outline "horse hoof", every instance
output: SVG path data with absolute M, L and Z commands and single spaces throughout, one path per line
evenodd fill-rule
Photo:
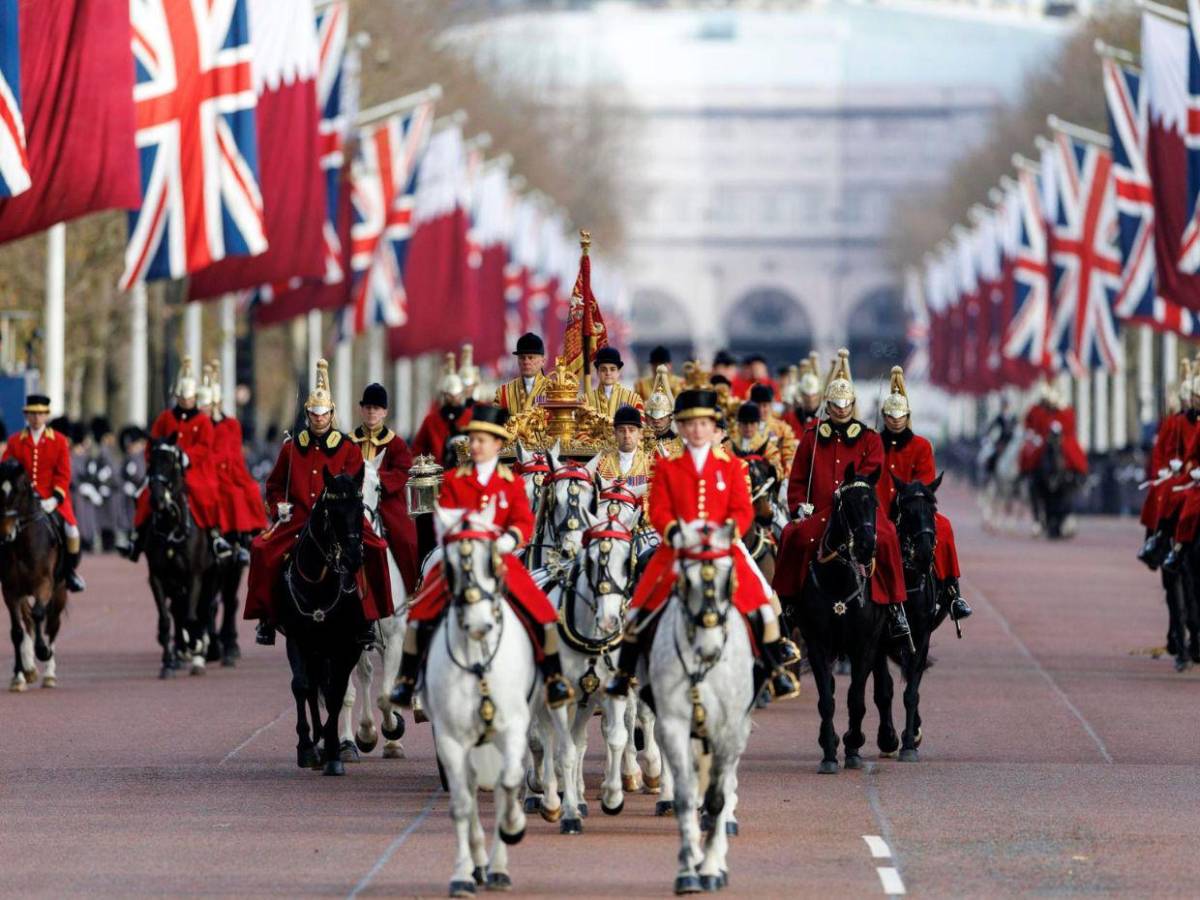
M 28 685 L 32 685 L 38 681 L 38 673 L 36 669 L 23 672 L 25 680 Z
M 27 688 L 26 682 L 14 678 L 10 683 L 9 691 L 14 693 L 25 692 Z
M 635 793 L 640 789 L 639 780 L 636 774 L 622 775 L 622 788 L 627 793 Z
M 665 817 L 674 815 L 674 806 L 673 801 L 667 800 L 661 800 L 656 802 L 655 807 L 655 817 Z
M 897 758 L 898 754 L 898 750 L 886 751 L 881 750 L 879 754 L 879 759 L 893 759 Z
M 721 888 L 720 879 L 720 875 L 701 875 L 700 878 L 701 887 L 704 892 L 715 892 Z
M 560 833 L 565 835 L 582 834 L 583 830 L 582 820 L 577 818 L 573 819 L 565 818 L 561 820 L 560 829 Z
M 484 885 L 486 882 L 486 872 L 482 866 L 476 866 L 472 872 L 472 877 L 476 885 Z
M 506 873 L 489 873 L 487 877 L 486 887 L 488 891 L 508 892 L 512 890 L 513 884 L 510 876 Z
M 238 657 L 227 653 L 221 656 L 221 666 L 225 668 L 231 668 L 236 667 Z
M 645 775 L 643 781 L 645 794 L 657 794 L 661 793 L 661 776 L 653 776 Z
M 541 813 L 542 805 L 540 798 L 536 796 L 527 796 L 524 801 L 523 807 L 523 811 L 528 814 L 535 813 Z
M 521 830 L 513 834 L 509 834 L 500 829 L 499 832 L 502 842 L 508 845 L 515 845 L 521 842 L 525 835 L 526 830 L 523 827 Z
M 723 889 L 727 887 L 729 883 L 729 876 L 727 871 L 721 871 L 718 877 L 719 879 L 719 888 Z
M 373 732 L 369 740 L 363 738 L 357 733 L 355 737 L 355 744 L 359 752 L 366 754 L 372 753 L 378 743 L 378 735 Z
M 449 894 L 450 898 L 469 897 L 475 896 L 475 885 L 473 881 L 461 881 L 455 880 L 450 883 Z
M 839 771 L 839 763 L 835 760 L 822 760 L 818 768 L 818 774 L 837 774 Z
M 345 775 L 345 768 L 341 759 L 333 759 L 325 763 L 322 774 L 328 776 L 340 776 Z
M 339 745 L 339 761 L 343 763 L 356 763 L 360 761 L 360 757 L 354 742 L 348 741 L 341 741 Z
M 553 810 L 548 809 L 544 804 L 541 804 L 538 810 L 543 820 L 551 824 L 559 822 L 562 819 L 564 810 L 561 804 Z
M 844 763 L 844 768 L 848 770 L 855 770 L 863 768 L 863 762 L 862 757 L 856 754 L 847 754 Z
M 46 676 L 42 682 L 42 689 L 53 689 L 57 687 L 57 680 L 55 676 Z
M 390 730 L 385 724 L 381 726 L 381 731 L 384 738 L 389 741 L 397 741 L 401 739 L 405 732 L 406 723 L 404 717 L 396 713 L 396 727 Z
M 165 680 L 174 678 L 175 674 L 175 667 L 168 665 L 162 665 L 159 676 L 160 680 Z
M 732 820 L 727 820 L 726 825 L 726 835 L 730 837 L 737 837 L 739 834 L 739 827 L 737 822 Z
M 390 742 L 384 746 L 382 753 L 383 758 L 388 759 L 401 759 L 405 757 L 403 747 L 399 744 Z
M 601 807 L 602 811 L 605 815 L 612 816 L 620 815 L 623 810 L 624 806 L 624 799 L 616 807 L 609 807 L 601 800 Z
M 674 893 L 677 895 L 700 893 L 703 889 L 699 876 L 691 875 L 677 876 L 674 885 Z
M 206 674 L 206 668 L 203 660 L 198 658 L 193 661 L 189 674 L 192 676 L 202 676 Z
M 917 748 L 906 748 L 899 751 L 899 762 L 915 762 L 919 761 L 919 756 Z
M 1184 672 L 1189 668 L 1190 662 L 1185 658 L 1181 657 L 1176 659 L 1174 667 L 1176 672 Z
M 305 747 L 296 749 L 296 766 L 302 769 L 314 769 L 322 763 L 317 757 L 317 747 Z

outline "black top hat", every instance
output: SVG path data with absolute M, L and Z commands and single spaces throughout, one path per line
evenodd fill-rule
M 737 421 L 743 424 L 760 423 L 762 419 L 760 407 L 754 402 L 748 402 L 742 404 L 739 408 L 737 414 Z
M 388 409 L 388 395 L 384 386 L 378 383 L 371 383 L 365 387 L 360 402 L 360 406 L 373 406 L 380 407 L 384 409 Z
M 708 389 L 688 389 L 681 392 L 676 399 L 675 406 L 675 420 L 680 421 L 702 417 L 717 418 L 718 396 L 715 391 Z
M 514 355 L 545 355 L 545 347 L 542 338 L 536 334 L 529 332 L 524 334 L 518 339 Z
M 755 383 L 751 388 L 749 398 L 752 403 L 771 403 L 774 397 L 774 392 L 770 385 L 760 384 Z
M 641 412 L 635 407 L 627 404 L 622 404 L 617 410 L 614 415 L 613 422 L 614 427 L 625 425 L 630 425 L 641 427 L 643 424 Z
M 597 367 L 602 364 L 611 364 L 615 365 L 619 368 L 623 368 L 623 362 L 619 352 L 615 347 L 607 346 L 596 351 L 594 358 L 594 365 Z
M 736 365 L 736 361 L 732 354 L 726 350 L 720 350 L 714 357 L 713 366 L 727 366 Z
M 659 345 L 650 350 L 649 361 L 652 366 L 671 364 L 671 353 L 665 346 Z
M 730 380 L 725 376 L 719 373 L 711 375 L 709 379 L 711 386 L 715 388 L 720 385 L 724 385 L 732 387 Z
M 511 436 L 506 428 L 509 417 L 509 413 L 505 408 L 491 404 L 477 404 L 471 408 L 470 419 L 464 427 L 467 432 L 476 431 L 491 434 L 506 440 L 510 440 Z
M 50 413 L 50 400 L 47 394 L 27 394 L 26 401 L 23 410 L 26 413 Z

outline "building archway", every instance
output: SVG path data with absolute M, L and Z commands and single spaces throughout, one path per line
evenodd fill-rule
M 892 285 L 873 290 L 861 298 L 851 311 L 847 320 L 847 346 L 851 354 L 852 371 L 856 377 L 871 378 L 886 376 L 893 365 L 902 364 L 909 350 L 906 334 L 907 323 L 903 300 L 900 290 Z
M 772 372 L 781 367 L 795 364 L 807 355 L 812 345 L 812 326 L 809 316 L 799 301 L 792 294 L 777 288 L 758 288 L 744 295 L 730 307 L 725 316 L 724 333 L 727 337 L 727 349 L 740 360 L 751 353 L 759 353 L 765 357 Z
M 690 358 L 694 351 L 694 342 L 689 316 L 683 304 L 673 296 L 662 290 L 649 288 L 635 291 L 632 300 L 632 333 L 631 348 L 636 360 L 636 370 L 640 371 L 647 366 L 650 351 L 657 346 L 663 345 L 671 352 L 674 370 L 680 373 L 684 361 Z

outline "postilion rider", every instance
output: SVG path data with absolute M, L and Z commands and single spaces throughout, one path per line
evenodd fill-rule
M 687 389 L 677 397 L 674 414 L 686 443 L 683 451 L 657 462 L 648 500 L 650 522 L 663 538 L 637 585 L 617 663 L 617 671 L 605 690 L 611 695 L 626 696 L 640 656 L 648 643 L 650 623 L 665 605 L 676 585 L 682 523 L 704 520 L 719 524 L 732 522 L 739 536 L 747 531 L 754 515 L 745 463 L 714 443 L 718 397 L 711 389 Z M 780 639 L 779 621 L 771 603 L 772 591 L 738 540 L 731 549 L 734 556 L 734 605 L 747 618 L 758 651 L 768 671 L 772 694 L 780 699 L 797 695 L 800 684 L 785 667 L 792 659 L 795 647 Z
M 553 709 L 572 701 L 574 692 L 562 674 L 558 648 L 557 612 L 543 591 L 539 588 L 514 552 L 531 538 L 535 522 L 521 478 L 498 460 L 502 447 L 512 437 L 506 429 L 509 417 L 507 410 L 492 404 L 476 404 L 468 424 L 470 462 L 446 474 L 438 501 L 442 508 L 482 510 L 494 503 L 494 526 L 501 532 L 495 545 L 503 560 L 505 586 L 513 609 L 525 625 L 535 645 L 535 655 L 544 679 L 547 704 Z M 422 662 L 437 625 L 451 598 L 440 562 L 429 573 L 410 608 L 399 675 L 390 700 L 400 707 L 411 707 Z

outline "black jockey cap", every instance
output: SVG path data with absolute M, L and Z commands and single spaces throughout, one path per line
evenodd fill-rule
M 384 409 L 388 409 L 388 395 L 384 386 L 378 383 L 371 383 L 365 387 L 360 402 L 360 406 L 372 406 L 379 407 Z
M 615 347 L 607 346 L 596 351 L 594 358 L 594 365 L 598 367 L 603 364 L 611 364 L 623 369 L 623 362 L 619 352 Z
M 545 355 L 545 347 L 542 338 L 535 333 L 529 332 L 524 334 L 518 339 L 514 355 Z
M 641 412 L 634 406 L 627 404 L 623 404 L 616 411 L 614 415 L 613 422 L 614 428 L 624 425 L 631 425 L 641 428 L 643 424 Z
M 113 433 L 112 427 L 108 419 L 102 416 L 95 416 L 90 423 L 90 428 L 93 438 L 98 444 L 104 437 Z
M 730 380 L 725 376 L 719 373 L 717 373 L 710 376 L 709 381 L 711 385 L 715 388 L 721 385 L 724 385 L 732 387 Z
M 756 402 L 751 401 L 741 404 L 737 413 L 737 420 L 739 424 L 756 424 L 762 421 L 761 411 Z
M 713 366 L 731 366 L 736 365 L 736 361 L 732 354 L 726 350 L 720 350 L 715 356 L 713 362 Z
M 773 401 L 774 397 L 774 392 L 771 386 L 762 384 L 754 384 L 751 388 L 749 398 L 752 403 L 769 403 Z
M 23 408 L 23 413 L 50 413 L 50 400 L 47 394 L 29 394 L 26 398 L 25 404 Z
M 467 432 L 476 431 L 491 434 L 505 440 L 510 440 L 511 436 L 506 427 L 509 417 L 509 413 L 505 408 L 492 404 L 476 404 L 471 408 L 470 419 L 464 427 Z
M 684 421 L 689 419 L 705 417 L 716 419 L 719 399 L 715 391 L 708 389 L 688 389 L 681 392 L 675 400 L 675 417 L 677 421 Z
M 671 353 L 665 346 L 659 345 L 650 350 L 649 361 L 652 366 L 663 365 L 671 364 Z

